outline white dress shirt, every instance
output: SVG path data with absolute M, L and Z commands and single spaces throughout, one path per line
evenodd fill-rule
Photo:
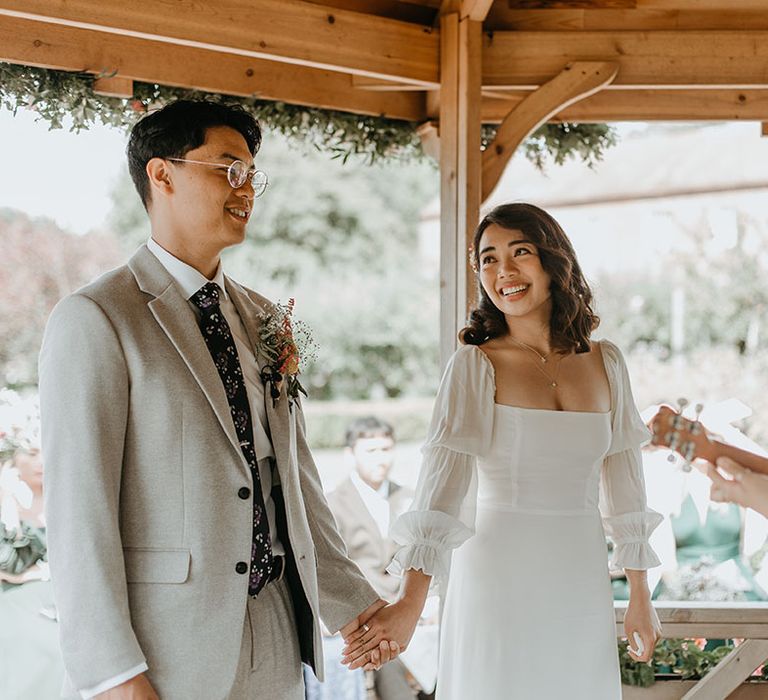
M 350 474 L 350 479 L 356 488 L 362 499 L 364 504 L 370 513 L 377 525 L 381 534 L 385 539 L 388 535 L 390 520 L 390 505 L 388 500 L 390 489 L 390 484 L 388 480 L 384 480 L 378 489 L 374 489 L 362 479 L 355 468 Z
M 213 278 L 209 280 L 197 270 L 175 257 L 150 237 L 146 245 L 172 277 L 180 292 L 188 302 L 198 318 L 201 312 L 189 299 L 208 282 L 215 282 L 221 290 L 220 299 L 221 310 L 232 332 L 241 366 L 252 417 L 254 445 L 259 465 L 259 473 L 270 531 L 273 555 L 285 555 L 285 549 L 277 536 L 274 500 L 271 496 L 272 474 L 264 459 L 275 456 L 268 430 L 264 390 L 260 377 L 260 367 L 245 329 L 236 308 L 227 295 L 222 267 L 220 263 Z M 147 664 L 143 663 L 93 687 L 80 691 L 83 698 L 88 699 L 117 686 L 135 676 L 148 670 Z M 200 332 L 193 327 L 189 332 Z

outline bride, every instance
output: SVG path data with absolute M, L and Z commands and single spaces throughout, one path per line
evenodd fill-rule
M 635 407 L 624 359 L 614 343 L 589 339 L 599 322 L 591 307 L 592 295 L 566 234 L 550 215 L 529 203 L 498 206 L 482 220 L 475 234 L 471 258 L 480 283 L 480 302 L 460 336 L 463 344 L 448 362 L 436 400 L 414 504 L 393 526 L 391 534 L 400 546 L 390 570 L 404 575 L 400 598 L 347 638 L 344 662 L 355 668 L 377 661 L 377 645 L 391 639 L 404 649 L 411 638 L 433 577 L 445 591 L 437 698 L 441 700 L 487 699 L 620 700 L 621 692 L 614 618 L 604 532 L 616 542 L 612 567 L 624 569 L 632 590 L 623 626 L 636 660 L 649 660 L 661 630 L 651 601 L 645 571 L 659 563 L 647 539 L 662 517 L 647 508 L 639 446 L 650 437 Z

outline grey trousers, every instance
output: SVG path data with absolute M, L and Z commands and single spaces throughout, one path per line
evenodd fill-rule
M 304 700 L 305 695 L 299 646 L 293 607 L 287 584 L 283 579 L 267 585 L 255 599 L 249 597 L 244 624 L 240 655 L 235 681 L 228 696 L 229 700 Z

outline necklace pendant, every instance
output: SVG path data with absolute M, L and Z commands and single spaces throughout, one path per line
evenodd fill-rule
M 541 358 L 543 363 L 547 363 L 547 358 L 545 357 L 543 357 Z
M 551 385 L 553 388 L 557 388 L 557 383 L 553 381 L 551 384 Z

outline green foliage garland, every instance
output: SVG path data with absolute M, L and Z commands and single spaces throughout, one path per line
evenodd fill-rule
M 0 105 L 15 113 L 19 108 L 32 109 L 54 129 L 63 128 L 66 117 L 71 118 L 71 130 L 76 132 L 98 123 L 120 128 L 128 128 L 147 110 L 177 98 L 202 98 L 239 103 L 256 117 L 265 128 L 311 143 L 317 148 L 345 161 L 351 156 L 361 157 L 370 162 L 394 159 L 418 159 L 424 156 L 413 122 L 334 111 L 244 97 L 208 93 L 187 89 L 136 82 L 132 100 L 94 94 L 93 87 L 95 76 L 83 73 L 52 70 L 0 62 Z M 545 124 L 524 145 L 525 155 L 541 169 L 548 158 L 560 164 L 570 157 L 579 157 L 590 166 L 600 160 L 605 150 L 615 143 L 615 132 L 604 124 Z M 484 147 L 494 139 L 496 127 L 484 126 L 482 138 Z

